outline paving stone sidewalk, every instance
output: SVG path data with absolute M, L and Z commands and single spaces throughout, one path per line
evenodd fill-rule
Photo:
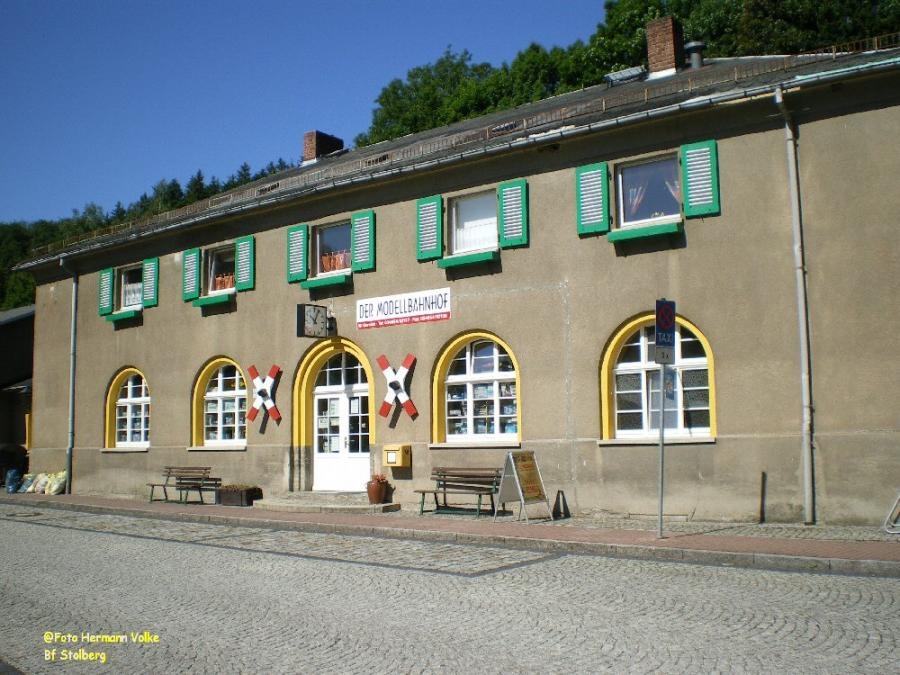
M 666 520 L 664 538 L 658 538 L 656 518 L 622 516 L 603 512 L 578 515 L 554 521 L 532 517 L 528 523 L 508 514 L 495 519 L 462 510 L 459 514 L 423 514 L 409 510 L 384 513 L 303 513 L 211 505 L 167 503 L 82 495 L 0 495 L 0 504 L 21 506 L 25 509 L 62 509 L 93 513 L 129 515 L 173 521 L 206 523 L 272 530 L 287 530 L 488 545 L 543 552 L 576 552 L 623 558 L 648 559 L 753 568 L 878 576 L 900 578 L 900 536 L 887 534 L 877 526 L 861 527 L 814 525 L 718 523 Z

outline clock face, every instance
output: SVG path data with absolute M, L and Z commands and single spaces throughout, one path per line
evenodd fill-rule
M 317 305 L 304 305 L 304 335 L 311 337 L 323 337 L 327 336 L 327 324 L 326 307 Z

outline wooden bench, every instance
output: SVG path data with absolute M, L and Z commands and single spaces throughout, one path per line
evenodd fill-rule
M 222 482 L 221 478 L 209 476 L 212 467 L 190 467 L 166 466 L 162 471 L 164 481 L 146 483 L 151 488 L 149 501 L 153 501 L 155 488 L 161 487 L 164 496 L 162 501 L 171 501 L 167 489 L 172 488 L 178 492 L 178 502 L 186 503 L 189 492 L 195 489 L 201 503 L 205 503 L 203 497 L 203 491 L 215 491 L 221 486 Z
M 414 490 L 420 494 L 420 516 L 424 513 L 425 496 L 432 493 L 435 503 L 435 514 L 442 508 L 437 497 L 442 496 L 443 508 L 449 508 L 447 495 L 472 495 L 477 496 L 477 517 L 481 515 L 483 496 L 489 496 L 491 504 L 491 511 L 495 510 L 494 495 L 498 492 L 503 469 L 497 468 L 473 467 L 434 467 L 431 473 L 431 478 L 435 483 L 434 488 Z

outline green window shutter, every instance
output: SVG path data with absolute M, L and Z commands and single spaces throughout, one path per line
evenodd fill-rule
M 427 261 L 442 258 L 443 244 L 443 220 L 442 197 L 439 195 L 417 200 L 417 261 Z
M 501 248 L 507 248 L 527 246 L 529 242 L 528 219 L 528 207 L 527 182 L 522 179 L 501 184 L 498 188 L 499 216 L 499 240 Z
M 599 163 L 580 167 L 576 169 L 576 194 L 577 232 L 579 236 L 605 233 L 609 231 L 610 220 L 609 205 L 609 177 L 607 163 Z
M 308 226 L 304 225 L 299 225 L 288 228 L 287 233 L 287 279 L 288 283 L 292 283 L 308 279 Z
M 145 259 L 142 264 L 142 307 L 154 307 L 158 305 L 158 280 L 159 258 Z
M 104 316 L 112 313 L 114 308 L 114 272 L 113 268 L 101 269 L 99 276 L 98 311 L 99 315 Z
M 240 291 L 253 290 L 255 283 L 255 241 L 253 236 L 247 236 L 236 239 L 235 246 L 235 287 L 236 291 Z
M 183 269 L 182 288 L 184 301 L 194 300 L 200 296 L 201 252 L 199 248 L 194 248 L 183 252 L 182 257 Z
M 720 211 L 717 151 L 716 140 L 712 140 L 681 146 L 681 154 L 683 195 L 685 217 L 696 217 L 708 215 L 717 215 Z
M 375 216 L 374 211 L 368 210 L 351 215 L 351 271 L 372 271 L 375 267 Z

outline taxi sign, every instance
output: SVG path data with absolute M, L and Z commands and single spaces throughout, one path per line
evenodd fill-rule
M 656 301 L 655 351 L 655 363 L 670 365 L 674 363 L 675 341 L 675 323 L 676 310 L 674 301 L 668 301 L 664 298 Z

